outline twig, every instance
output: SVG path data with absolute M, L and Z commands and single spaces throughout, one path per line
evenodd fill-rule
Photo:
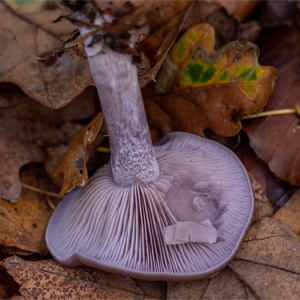
M 52 210 L 55 210 L 56 208 L 52 202 L 49 195 L 47 195 L 47 201 Z
M 296 104 L 294 109 L 283 109 L 271 111 L 267 111 L 260 113 L 259 113 L 256 115 L 251 115 L 243 117 L 242 120 L 257 118 L 262 117 L 274 115 L 278 115 L 291 114 L 296 113 L 300 118 L 300 105 L 298 104 Z
M 110 148 L 106 147 L 99 147 L 101 146 L 97 147 L 97 151 L 99 152 L 110 153 Z
M 27 189 L 30 190 L 46 195 L 55 197 L 60 198 L 62 198 L 59 194 L 51 192 L 46 191 L 35 187 L 33 187 L 24 183 L 21 183 L 22 187 Z

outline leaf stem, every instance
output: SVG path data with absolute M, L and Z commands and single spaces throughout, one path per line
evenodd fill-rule
M 62 198 L 59 194 L 51 192 L 46 191 L 35 187 L 33 187 L 24 183 L 21 183 L 22 187 L 27 189 L 30 190 L 46 195 L 55 197 L 60 198 Z
M 269 111 L 262 112 L 255 115 L 251 115 L 243 117 L 242 120 L 257 118 L 262 117 L 274 115 L 278 115 L 291 114 L 296 113 L 300 118 L 300 105 L 298 104 L 296 104 L 294 109 L 292 108 L 288 109 L 284 109 Z
M 47 200 L 48 204 L 54 212 L 55 208 L 56 210 L 56 208 L 52 202 L 49 195 L 47 195 Z

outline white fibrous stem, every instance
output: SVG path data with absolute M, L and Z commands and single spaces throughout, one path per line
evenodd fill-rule
M 115 52 L 100 42 L 93 44 L 92 37 L 88 37 L 85 43 L 85 47 L 92 75 L 98 91 L 102 108 L 108 129 L 110 141 L 111 155 L 111 164 L 114 180 L 119 186 L 127 187 L 137 183 L 148 183 L 156 179 L 159 175 L 159 169 L 154 152 L 147 122 L 141 91 L 139 85 L 136 66 L 132 62 L 132 55 Z M 82 35 L 86 34 L 88 30 L 84 28 L 79 28 Z

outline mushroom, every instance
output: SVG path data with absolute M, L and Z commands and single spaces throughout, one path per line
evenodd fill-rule
M 46 240 L 49 251 L 58 262 L 69 267 L 84 265 L 140 279 L 178 281 L 199 279 L 213 275 L 222 269 L 231 261 L 238 250 L 250 224 L 254 203 L 251 185 L 245 169 L 237 157 L 230 150 L 215 142 L 187 133 L 177 132 L 169 134 L 153 147 L 151 140 L 137 75 L 137 68 L 132 62 L 132 55 L 113 51 L 101 41 L 97 42 L 92 36 L 87 36 L 85 46 L 92 75 L 96 84 L 109 133 L 111 152 L 110 162 L 97 171 L 86 186 L 78 187 L 67 195 L 52 214 L 46 233 Z M 97 14 L 95 24 L 101 25 L 106 16 Z M 91 31 L 83 26 L 80 31 L 83 36 Z

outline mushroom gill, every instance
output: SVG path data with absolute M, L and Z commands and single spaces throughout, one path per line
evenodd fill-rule
M 190 134 L 177 132 L 170 134 L 154 147 L 156 157 L 161 175 L 151 183 L 140 182 L 128 187 L 121 187 L 115 184 L 110 164 L 105 165 L 93 175 L 88 185 L 76 189 L 65 197 L 52 216 L 46 234 L 46 238 L 49 250 L 57 261 L 68 266 L 78 266 L 82 264 L 125 275 L 148 280 L 166 280 L 175 281 L 200 279 L 214 274 L 222 269 L 233 258 L 239 247 L 250 223 L 253 210 L 253 200 L 252 189 L 244 167 L 238 159 L 231 151 L 215 142 Z M 168 244 L 165 237 L 166 229 L 183 224 L 183 241 L 172 241 L 176 244 Z M 195 242 L 191 239 L 199 230 L 203 233 L 204 242 Z M 211 238 L 211 231 L 215 228 L 217 232 L 217 242 L 208 243 L 204 241 Z M 190 232 L 191 224 L 197 225 Z

